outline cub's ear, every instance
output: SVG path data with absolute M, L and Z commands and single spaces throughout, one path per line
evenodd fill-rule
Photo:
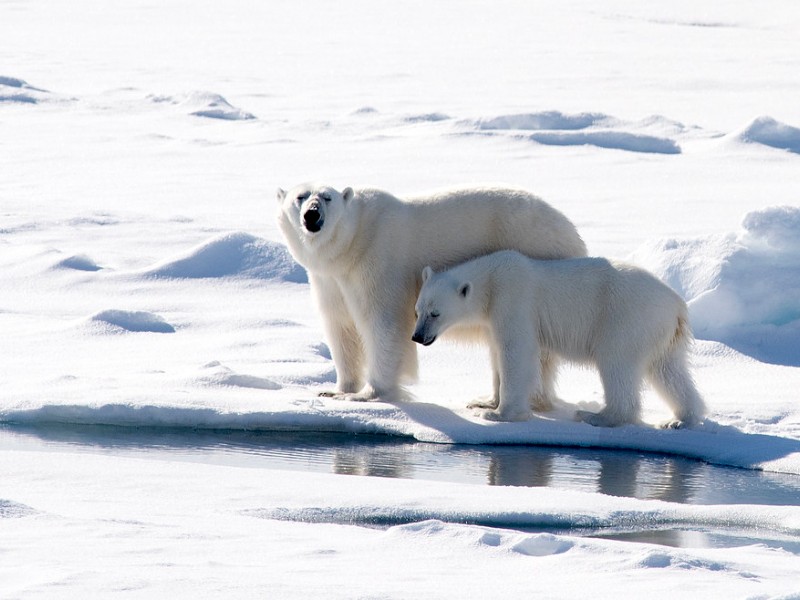
M 342 192 L 342 196 L 345 202 L 347 202 L 354 197 L 354 190 L 350 187 L 346 187 Z
M 458 294 L 463 298 L 467 298 L 471 292 L 472 287 L 470 282 L 465 282 L 460 285 L 458 289 Z
M 423 284 L 428 281 L 429 278 L 433 275 L 433 271 L 431 267 L 427 266 L 423 269 L 422 274 L 422 280 Z
M 286 191 L 281 188 L 277 188 L 277 199 L 279 203 L 282 203 L 286 195 Z

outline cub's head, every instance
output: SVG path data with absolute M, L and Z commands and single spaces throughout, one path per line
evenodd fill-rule
M 417 320 L 412 340 L 426 346 L 431 344 L 450 327 L 459 322 L 472 319 L 477 311 L 477 307 L 474 301 L 473 284 L 448 271 L 435 274 L 429 265 L 422 270 L 422 287 L 419 293 L 415 308 Z
M 306 241 L 326 238 L 336 227 L 354 193 L 349 187 L 340 192 L 331 187 L 308 184 L 302 184 L 288 191 L 278 189 L 277 196 L 279 205 L 278 220 L 285 235 L 289 238 L 294 237 Z

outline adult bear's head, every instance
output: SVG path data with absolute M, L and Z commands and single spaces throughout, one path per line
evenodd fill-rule
M 278 189 L 277 198 L 280 205 L 279 221 L 288 238 L 291 231 L 302 240 L 326 239 L 332 233 L 343 214 L 347 204 L 354 194 L 353 190 L 349 187 L 340 192 L 331 187 L 311 184 L 302 184 L 288 191 Z

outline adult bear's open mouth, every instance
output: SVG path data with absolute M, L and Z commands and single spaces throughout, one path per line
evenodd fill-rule
M 303 214 L 303 225 L 306 230 L 312 233 L 315 233 L 320 231 L 324 222 L 324 220 L 321 214 L 318 210 L 310 209 Z

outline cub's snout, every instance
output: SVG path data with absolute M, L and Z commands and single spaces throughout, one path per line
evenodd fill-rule
M 431 337 L 429 338 L 422 330 L 416 330 L 412 336 L 412 341 L 420 344 L 424 346 L 428 346 L 434 343 L 436 336 Z

